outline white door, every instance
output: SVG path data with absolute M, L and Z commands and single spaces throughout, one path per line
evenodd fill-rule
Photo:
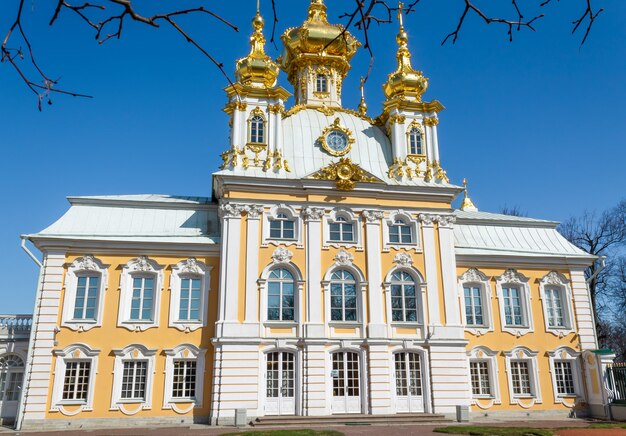
M 0 418 L 10 421 L 14 420 L 17 414 L 17 409 L 20 397 L 23 381 L 24 362 L 19 356 L 12 354 L 0 356 Z
M 332 354 L 333 397 L 332 402 L 332 413 L 361 413 L 360 383 L 359 358 L 358 353 L 354 352 L 338 352 Z
M 404 353 L 394 354 L 395 366 L 396 392 L 396 410 L 400 413 L 413 413 L 424 412 L 424 405 L 422 385 L 422 372 L 421 357 L 419 353 L 410 352 Z
M 266 400 L 266 406 L 265 411 L 267 415 L 295 415 L 295 357 L 294 353 L 286 352 L 273 352 L 267 354 L 267 362 L 266 379 L 267 383 Z

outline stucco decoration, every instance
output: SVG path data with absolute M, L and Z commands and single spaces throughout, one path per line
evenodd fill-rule
M 394 263 L 401 267 L 408 268 L 412 266 L 413 262 L 411 255 L 405 252 L 401 252 L 396 254 L 394 258 Z
M 219 213 L 220 217 L 232 218 L 235 217 L 240 217 L 242 213 L 247 209 L 245 205 L 230 203 L 224 203 L 219 206 Z
M 353 255 L 348 252 L 344 250 L 340 250 L 335 256 L 334 258 L 335 262 L 336 265 L 340 266 L 344 266 L 351 265 L 353 262 Z
M 303 217 L 307 220 L 319 221 L 322 217 L 324 214 L 324 209 L 322 208 L 309 207 L 305 207 L 302 212 Z
M 285 248 L 281 247 L 278 247 L 274 252 L 272 255 L 273 261 L 275 264 L 282 263 L 288 263 L 290 262 L 292 257 L 293 257 L 293 253 L 289 250 Z
M 382 219 L 384 215 L 382 211 L 378 210 L 365 210 L 361 213 L 363 217 L 367 223 L 377 223 Z

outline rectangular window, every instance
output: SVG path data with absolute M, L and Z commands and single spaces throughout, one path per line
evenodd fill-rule
M 294 239 L 295 235 L 295 223 L 293 220 L 283 219 L 278 219 L 270 222 L 270 238 L 275 239 Z
M 576 395 L 574 385 L 572 367 L 571 362 L 565 361 L 555 361 L 554 364 L 555 374 L 555 378 L 557 389 L 558 395 Z
M 473 396 L 491 396 L 491 392 L 489 374 L 489 369 L 488 362 L 484 361 L 472 361 L 470 364 L 470 374 L 471 378 L 472 392 Z
M 179 313 L 179 320 L 183 321 L 200 321 L 201 287 L 201 278 L 182 278 L 181 281 L 180 302 Z
M 524 361 L 513 361 L 510 363 L 511 369 L 511 376 L 513 391 L 514 396 L 532 396 L 532 392 L 531 388 L 530 379 L 529 367 L 528 362 Z
M 353 224 L 344 222 L 340 222 L 336 223 L 330 223 L 330 240 L 338 242 L 354 242 L 354 235 Z
M 100 279 L 98 276 L 78 276 L 76 294 L 73 319 L 76 320 L 95 320 L 96 316 L 96 308 L 98 291 Z
M 393 243 L 409 244 L 412 243 L 412 236 L 411 227 L 407 225 L 402 223 L 403 224 L 395 224 L 390 227 L 389 232 L 390 242 Z
M 561 295 L 561 290 L 557 288 L 546 288 L 545 290 L 546 306 L 548 319 L 548 323 L 549 327 L 562 327 L 562 328 L 566 327 L 565 323 L 563 307 L 563 303 Z
M 90 372 L 91 362 L 87 361 L 66 361 L 66 366 L 64 380 L 62 399 L 65 400 L 78 400 L 81 402 L 86 402 L 88 394 Z
M 196 382 L 196 361 L 190 360 L 174 360 L 173 379 L 173 386 L 172 397 L 175 398 L 194 399 L 196 394 L 195 392 Z
M 483 326 L 484 324 L 482 301 L 481 289 L 477 287 L 464 287 L 464 296 L 466 319 L 466 324 L 470 326 Z
M 505 322 L 506 326 L 525 326 L 522 309 L 522 297 L 521 290 L 516 287 L 504 287 L 502 288 L 504 299 Z
M 148 362 L 144 360 L 138 360 L 134 361 L 127 361 L 123 362 L 123 373 L 121 393 L 121 398 L 129 400 L 144 400 L 145 398 L 147 373 Z
M 152 321 L 153 317 L 154 291 L 154 277 L 133 277 L 133 289 L 131 305 L 130 319 L 137 321 Z

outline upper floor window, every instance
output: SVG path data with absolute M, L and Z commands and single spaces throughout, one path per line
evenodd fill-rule
M 250 128 L 249 143 L 265 144 L 265 122 L 264 118 L 260 115 L 254 115 L 250 120 Z
M 396 218 L 392 224 L 389 229 L 389 239 L 391 243 L 402 244 L 411 244 L 413 241 L 412 226 L 407 223 L 402 219 Z
M 549 327 L 565 327 L 565 321 L 563 305 L 563 300 L 560 289 L 556 287 L 546 287 L 545 292 L 546 309 Z
M 179 312 L 179 320 L 184 321 L 200 321 L 201 288 L 202 279 L 201 278 L 185 277 L 181 279 L 180 299 Z
M 170 307 L 169 326 L 185 331 L 195 330 L 206 324 L 206 316 L 208 304 L 208 296 L 211 268 L 195 258 L 191 257 L 176 264 L 172 269 L 171 282 Z
M 418 322 L 418 302 L 415 282 L 412 276 L 406 272 L 402 271 L 395 271 L 391 277 L 391 296 L 392 318 L 393 322 Z
M 531 311 L 531 296 L 530 287 L 528 283 L 529 279 L 514 269 L 508 269 L 500 276 L 496 277 L 497 293 L 498 302 L 499 302 L 501 326 L 502 331 L 518 336 L 526 334 L 533 331 L 533 321 Z
M 522 302 L 522 294 L 519 287 L 511 286 L 506 285 L 502 288 L 505 317 L 505 326 L 512 327 L 525 326 Z
M 463 287 L 464 293 L 464 297 L 466 321 L 466 325 L 471 326 L 482 326 L 485 324 L 484 319 L 483 308 L 482 293 L 480 288 L 476 286 L 467 285 Z
M 100 287 L 100 277 L 93 275 L 85 275 L 81 274 L 77 276 L 77 283 L 76 294 L 73 317 L 74 320 L 96 320 L 96 309 L 99 289 Z
M 153 276 L 148 277 L 133 277 L 133 285 L 131 305 L 130 316 L 129 320 L 136 321 L 153 321 L 154 305 L 154 300 L 155 280 Z
M 326 75 L 322 74 L 317 74 L 316 79 L 316 92 L 324 92 L 324 93 L 328 92 L 328 79 Z
M 356 281 L 352 273 L 346 270 L 339 270 L 332 273 L 330 284 L 330 298 L 331 320 L 336 321 L 357 321 L 357 300 Z
M 493 321 L 491 302 L 491 286 L 489 277 L 482 272 L 475 268 L 470 268 L 459 277 L 459 288 L 460 298 L 462 305 L 463 320 L 466 330 L 475 335 L 481 335 L 485 334 L 489 331 L 493 331 Z
M 159 317 L 160 298 L 163 279 L 163 267 L 144 255 L 130 261 L 122 270 L 120 301 L 118 319 L 118 326 L 133 330 L 144 330 L 158 325 Z
M 540 280 L 540 294 L 543 304 L 544 317 L 547 331 L 560 337 L 565 335 L 574 331 L 573 313 L 571 289 L 569 285 L 569 280 L 563 275 L 555 271 L 551 271 Z
M 409 154 L 414 155 L 424 155 L 423 143 L 423 139 L 421 130 L 416 127 L 412 127 L 409 131 L 408 137 L 409 141 Z
M 337 242 L 354 242 L 355 238 L 354 229 L 354 224 L 350 222 L 343 216 L 339 216 L 334 220 L 336 221 L 330 224 L 330 241 Z
M 289 217 L 284 213 L 278 213 L 274 219 L 270 223 L 270 239 L 295 239 L 295 221 Z
M 107 266 L 91 255 L 76 258 L 68 268 L 65 280 L 65 295 L 62 313 L 62 325 L 75 330 L 79 329 L 86 330 L 102 324 L 102 316 L 104 300 L 104 292 L 106 288 L 108 274 Z
M 271 271 L 268 280 L 268 308 L 267 319 L 279 321 L 295 321 L 295 284 L 293 276 L 287 269 L 279 268 Z

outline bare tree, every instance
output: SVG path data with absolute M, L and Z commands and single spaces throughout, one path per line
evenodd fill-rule
M 178 19 L 183 16 L 199 16 L 214 19 L 233 31 L 239 31 L 228 19 L 215 13 L 207 0 L 197 0 L 195 7 L 180 9 L 177 1 L 171 0 L 148 5 L 137 0 L 54 0 L 49 25 L 57 23 L 62 14 L 70 13 L 82 24 L 91 28 L 98 43 L 121 38 L 124 29 L 128 22 L 158 28 L 164 25 L 172 28 L 187 42 L 191 44 L 221 72 L 227 81 L 232 82 L 220 62 L 188 32 Z M 43 102 L 52 103 L 52 94 L 63 94 L 78 97 L 89 97 L 88 95 L 65 90 L 59 87 L 58 79 L 53 79 L 36 61 L 35 51 L 30 42 L 24 16 L 25 0 L 4 0 L 14 2 L 16 7 L 14 16 L 0 47 L 0 61 L 10 66 L 19 76 L 29 90 L 37 96 L 40 111 Z M 511 0 L 510 16 L 493 15 L 488 10 L 489 6 L 478 6 L 479 0 L 457 0 L 459 9 L 456 27 L 444 36 L 442 45 L 447 42 L 456 43 L 468 17 L 475 16 L 486 24 L 496 24 L 506 29 L 509 41 L 513 40 L 514 33 L 523 30 L 535 31 L 535 23 L 544 16 L 549 7 L 560 0 L 537 0 L 533 3 L 520 6 L 517 0 Z M 337 15 L 343 20 L 346 29 L 356 28 L 373 61 L 373 55 L 369 34 L 370 25 L 377 24 L 391 23 L 392 14 L 400 10 L 407 15 L 414 13 L 420 4 L 430 0 L 410 0 L 406 7 L 401 3 L 397 6 L 388 0 L 354 0 L 350 2 L 341 2 L 342 11 Z M 582 14 L 572 21 L 572 33 L 584 28 L 581 46 L 585 43 L 594 23 L 603 9 L 595 9 L 592 3 L 599 0 L 578 0 L 581 4 Z M 273 14 L 271 42 L 275 41 L 278 14 L 275 0 L 270 0 Z M 21 63 L 25 58 L 30 62 L 30 66 Z M 153 11 L 144 11 L 151 7 L 158 9 Z
M 501 208 L 500 213 L 505 215 L 521 217 L 526 217 L 528 216 L 526 212 L 522 211 L 520 207 L 516 205 L 512 206 L 505 205 Z

